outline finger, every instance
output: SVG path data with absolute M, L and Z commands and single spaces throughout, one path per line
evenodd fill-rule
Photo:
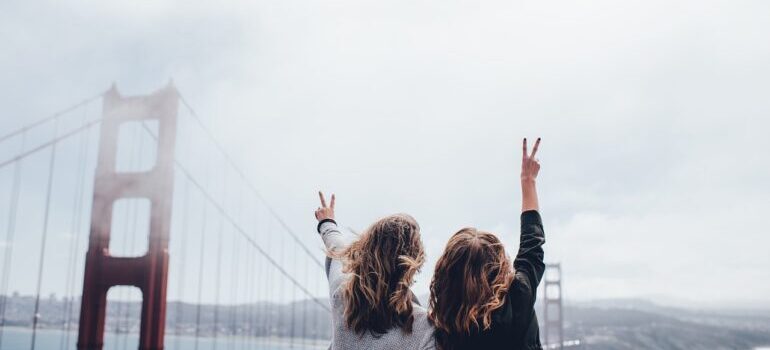
M 334 209 L 335 205 L 335 201 L 336 199 L 335 194 L 332 194 L 330 205 L 331 209 Z
M 541 139 L 542 138 L 538 138 L 533 148 L 532 154 L 531 154 L 530 158 L 534 158 L 538 150 Z
M 326 208 L 326 202 L 323 194 L 320 190 L 319 192 L 319 196 L 321 203 L 322 207 Z
M 527 140 L 525 137 L 523 140 L 523 158 L 526 159 L 527 155 Z

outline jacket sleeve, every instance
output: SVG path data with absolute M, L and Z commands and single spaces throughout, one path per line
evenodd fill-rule
M 543 276 L 545 270 L 544 257 L 544 252 L 542 246 L 545 242 L 544 232 L 541 218 L 538 212 L 534 210 L 529 210 L 521 214 L 521 226 L 520 247 L 514 262 L 514 267 L 516 271 L 517 279 L 524 283 L 532 296 L 533 303 L 537 288 Z
M 318 226 L 318 231 L 322 238 L 328 252 L 339 252 L 346 248 L 349 244 L 353 242 L 355 238 L 354 234 L 340 231 L 335 220 L 327 219 L 320 222 Z M 325 268 L 329 283 L 330 293 L 332 296 L 339 286 L 346 277 L 342 270 L 342 264 L 340 260 L 326 257 Z

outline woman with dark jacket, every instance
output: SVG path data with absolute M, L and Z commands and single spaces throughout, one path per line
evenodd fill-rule
M 481 349 L 542 349 L 539 338 L 539 328 L 534 308 L 537 288 L 545 270 L 542 246 L 545 242 L 535 183 L 540 167 L 535 157 L 540 141 L 536 142 L 531 155 L 527 154 L 527 144 L 524 138 L 521 180 L 522 196 L 521 233 L 520 248 L 512 264 L 500 240 L 493 234 L 473 228 L 463 228 L 452 236 L 436 266 L 431 286 L 429 319 L 436 329 L 435 334 L 436 347 L 440 350 Z

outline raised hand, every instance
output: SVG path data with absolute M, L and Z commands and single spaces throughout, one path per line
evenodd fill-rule
M 525 137 L 523 140 L 523 153 L 521 175 L 521 181 L 534 181 L 539 173 L 540 167 L 539 161 L 535 157 L 539 147 L 541 139 L 539 137 L 537 140 L 530 155 L 527 154 L 527 140 Z
M 336 199 L 334 194 L 332 194 L 331 199 L 329 206 L 328 207 L 324 197 L 323 193 L 319 191 L 319 196 L 321 204 L 321 208 L 319 206 L 315 212 L 315 216 L 318 221 L 321 221 L 325 219 L 330 219 L 334 220 L 334 213 L 335 201 Z
M 522 201 L 522 211 L 535 210 L 539 210 L 539 205 L 536 187 L 536 179 L 540 169 L 540 165 L 535 156 L 538 150 L 540 143 L 540 138 L 538 138 L 533 148 L 532 153 L 528 155 L 527 144 L 526 138 L 523 139 L 523 151 L 521 175 Z

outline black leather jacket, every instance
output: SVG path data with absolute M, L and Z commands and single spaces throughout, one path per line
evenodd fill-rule
M 457 349 L 483 349 L 487 350 L 506 349 L 542 349 L 539 334 L 539 327 L 534 307 L 537 289 L 545 270 L 543 246 L 545 241 L 541 218 L 538 212 L 533 210 L 521 213 L 521 230 L 520 247 L 514 262 L 515 278 L 508 292 L 504 306 L 494 312 L 491 329 L 452 340 Z

